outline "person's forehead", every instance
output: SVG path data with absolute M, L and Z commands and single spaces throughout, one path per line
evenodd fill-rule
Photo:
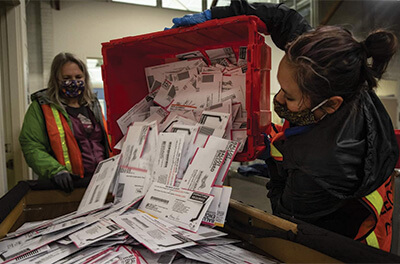
M 78 65 L 76 63 L 72 62 L 66 62 L 62 67 L 61 72 L 63 75 L 68 74 L 82 74 L 82 72 Z
M 302 94 L 294 77 L 295 76 L 295 72 L 294 68 L 289 65 L 287 61 L 283 58 L 280 63 L 278 71 L 278 80 L 281 86 L 282 91 L 288 95 L 293 96 L 301 96 Z

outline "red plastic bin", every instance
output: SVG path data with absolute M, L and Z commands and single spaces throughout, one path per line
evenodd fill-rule
M 112 40 L 102 44 L 102 50 L 103 60 L 102 71 L 107 109 L 107 121 L 113 147 L 122 138 L 122 134 L 116 122 L 125 112 L 147 95 L 148 91 L 144 68 L 165 63 L 174 60 L 177 54 L 198 50 L 202 51 L 210 49 L 225 47 L 232 47 L 238 57 L 239 46 L 247 46 L 246 98 L 247 122 L 247 131 L 248 139 L 244 150 L 236 156 L 235 161 L 246 161 L 255 159 L 258 153 L 264 149 L 262 132 L 269 132 L 271 120 L 270 101 L 270 84 L 271 50 L 265 43 L 264 37 L 257 32 L 266 32 L 265 24 L 255 16 L 238 16 L 230 18 L 211 20 L 201 24 L 190 27 L 174 29 L 136 36 Z

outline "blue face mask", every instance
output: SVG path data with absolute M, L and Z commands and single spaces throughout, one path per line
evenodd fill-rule
M 66 97 L 71 98 L 75 98 L 81 95 L 85 89 L 85 82 L 81 80 L 65 80 L 61 82 L 61 91 Z

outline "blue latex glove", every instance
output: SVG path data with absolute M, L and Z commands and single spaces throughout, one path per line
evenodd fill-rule
M 205 21 L 210 20 L 212 19 L 211 10 L 208 9 L 200 13 L 186 15 L 180 18 L 173 18 L 172 22 L 175 24 L 171 27 L 174 28 L 175 28 L 183 26 L 189 26 L 205 22 Z M 165 28 L 165 30 L 169 29 L 171 28 Z
M 65 171 L 61 171 L 53 176 L 53 179 L 56 184 L 63 190 L 66 192 L 72 192 L 74 188 L 73 189 L 73 184 L 71 175 L 69 172 Z

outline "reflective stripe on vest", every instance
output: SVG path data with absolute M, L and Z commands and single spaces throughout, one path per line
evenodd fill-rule
M 84 170 L 83 166 L 82 157 L 79 147 L 75 138 L 71 130 L 67 120 L 61 112 L 57 110 L 56 106 L 49 105 L 44 103 L 41 107 L 45 118 L 46 128 L 49 140 L 50 146 L 57 161 L 62 165 L 69 171 L 74 174 L 78 175 L 83 178 L 84 176 Z
M 65 164 L 66 167 L 69 172 L 72 172 L 72 168 L 68 152 L 67 143 L 66 144 L 65 134 L 59 114 L 58 110 L 52 105 L 51 104 L 51 109 L 60 135 L 61 143 L 62 150 Z
M 365 197 L 374 207 L 379 217 L 383 206 L 383 200 L 381 196 L 377 190 L 375 190 L 375 191 Z M 373 231 L 366 237 L 366 241 L 368 245 L 376 248 L 380 248 L 378 240 L 374 231 Z
M 283 160 L 283 156 L 279 151 L 273 144 L 272 142 L 270 145 L 270 155 L 276 160 L 281 161 Z

